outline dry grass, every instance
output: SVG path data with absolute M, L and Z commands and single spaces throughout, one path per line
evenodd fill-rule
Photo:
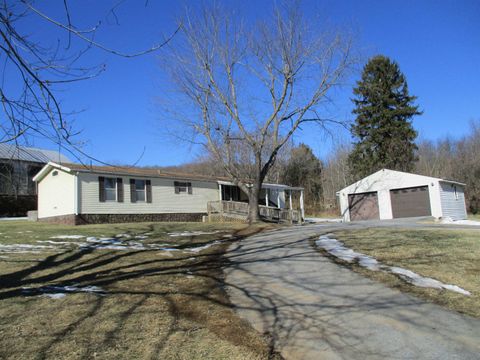
M 480 214 L 469 214 L 468 217 L 469 221 L 470 220 L 480 221 Z
M 1 222 L 0 227 L 0 244 L 34 244 L 55 235 L 80 234 L 92 236 L 111 236 L 127 232 L 134 236 L 149 233 L 149 238 L 142 242 L 168 244 L 183 248 L 208 243 L 215 239 L 225 240 L 199 253 L 171 252 L 169 257 L 159 250 L 144 251 L 82 250 L 75 246 L 33 253 L 1 253 L 0 264 L 0 359 L 82 359 L 86 358 L 115 359 L 266 359 L 272 356 L 268 339 L 261 336 L 235 314 L 223 289 L 222 255 L 228 245 L 224 234 L 243 235 L 260 231 L 262 227 L 248 228 L 244 225 L 217 224 L 168 223 L 99 225 L 75 227 L 22 222 Z M 95 285 L 105 290 L 106 296 L 88 293 L 71 293 L 60 299 L 52 299 L 43 295 L 24 293 L 23 287 L 38 288 L 47 284 L 84 286 Z M 224 231 L 213 235 L 170 237 L 167 232 L 187 230 Z
M 310 209 L 305 209 L 306 213 L 306 217 L 326 218 L 340 218 L 341 216 L 338 210 L 333 209 L 328 211 L 318 211 Z
M 396 287 L 414 294 L 430 301 L 440 304 L 457 311 L 480 318 L 480 232 L 476 230 L 391 230 L 382 228 L 354 231 L 336 232 L 336 237 L 354 250 L 373 256 L 383 263 L 392 266 L 400 266 L 426 276 L 437 279 L 445 283 L 457 285 L 471 292 L 472 296 L 466 296 L 450 291 L 420 288 L 412 286 L 393 275 L 382 272 L 373 272 L 354 265 L 355 270 L 375 279 L 384 282 L 392 287 Z

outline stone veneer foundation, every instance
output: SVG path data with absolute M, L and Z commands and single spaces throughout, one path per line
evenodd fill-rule
M 39 218 L 38 221 L 43 222 L 72 225 L 94 224 L 109 223 L 145 222 L 202 222 L 202 218 L 208 214 L 204 213 L 160 213 L 158 214 L 89 214 L 53 216 L 54 217 Z

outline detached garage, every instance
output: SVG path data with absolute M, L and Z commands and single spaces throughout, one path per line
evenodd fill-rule
M 467 217 L 465 204 L 464 191 L 465 184 L 453 181 L 385 169 L 383 169 L 339 191 L 337 195 L 344 221 L 404 218 L 412 217 L 431 216 L 437 218 L 451 218 L 455 220 L 463 219 Z

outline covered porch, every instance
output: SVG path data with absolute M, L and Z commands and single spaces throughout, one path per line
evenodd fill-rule
M 299 223 L 303 222 L 304 216 L 304 189 L 280 184 L 272 184 L 264 183 L 262 187 L 259 198 L 259 207 L 260 215 L 267 220 L 278 221 L 286 221 L 294 223 Z M 209 216 L 212 213 L 222 214 L 230 214 L 236 217 L 246 217 L 248 214 L 248 196 L 237 186 L 230 182 L 221 181 L 219 184 L 219 201 L 209 202 L 208 207 Z

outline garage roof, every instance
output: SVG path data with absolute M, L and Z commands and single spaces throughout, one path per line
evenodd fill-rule
M 377 191 L 383 189 L 392 189 L 405 187 L 410 187 L 426 185 L 431 183 L 440 182 L 454 183 L 463 186 L 466 184 L 455 181 L 421 175 L 399 171 L 386 169 L 382 169 L 344 188 L 338 192 L 354 193 L 359 193 L 373 191 Z

